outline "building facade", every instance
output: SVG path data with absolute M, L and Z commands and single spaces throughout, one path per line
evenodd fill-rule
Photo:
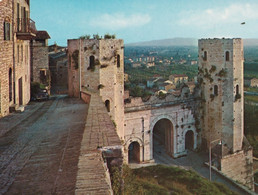
M 50 38 L 49 34 L 45 31 L 37 31 L 35 39 L 31 40 L 30 46 L 31 62 L 31 82 L 37 82 L 42 84 L 46 86 L 46 88 L 50 89 L 50 75 L 49 66 L 48 47 L 48 39 Z
M 30 41 L 35 35 L 36 30 L 34 22 L 30 18 L 30 9 L 29 0 L 2 0 L 0 3 L 1 16 L 0 17 L 1 24 L 0 31 L 1 51 L 0 53 L 1 57 L 0 66 L 1 76 L 0 87 L 1 95 L 0 100 L 1 104 L 0 108 L 1 112 L 0 116 L 5 116 L 9 114 L 10 111 L 20 109 L 29 102 L 30 98 Z

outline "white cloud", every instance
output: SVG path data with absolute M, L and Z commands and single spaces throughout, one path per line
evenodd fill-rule
M 222 25 L 239 24 L 242 22 L 247 22 L 251 20 L 258 20 L 258 4 L 253 4 L 251 5 L 247 3 L 243 4 L 237 3 L 233 4 L 232 4 L 227 7 L 218 8 L 214 8 L 203 10 L 194 10 L 181 13 L 180 14 L 180 18 L 181 18 L 178 22 L 178 24 L 183 25 L 188 25 L 195 26 L 206 29 L 209 28 L 213 27 L 215 25 Z
M 147 14 L 134 14 L 127 16 L 123 14 L 119 13 L 116 13 L 112 15 L 110 14 L 104 14 L 91 20 L 90 23 L 91 26 L 114 30 L 130 27 L 135 27 L 144 25 L 150 22 L 151 21 L 151 17 Z

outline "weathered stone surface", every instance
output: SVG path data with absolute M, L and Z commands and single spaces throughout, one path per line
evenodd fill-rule
M 115 126 L 114 126 L 99 95 L 94 93 L 87 92 L 91 97 L 89 105 L 88 114 L 82 141 L 80 154 L 78 168 L 76 188 L 76 194 L 112 194 L 112 191 L 109 173 L 107 166 L 103 159 L 103 155 L 106 158 L 115 158 L 122 159 L 122 147 L 121 142 L 116 132 Z

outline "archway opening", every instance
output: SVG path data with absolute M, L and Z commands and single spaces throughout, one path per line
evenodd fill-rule
M 138 142 L 135 141 L 131 143 L 128 148 L 128 159 L 129 163 L 140 163 L 140 146 Z
M 189 130 L 185 135 L 185 149 L 188 150 L 192 150 L 194 147 L 194 134 L 192 130 Z
M 153 155 L 154 159 L 158 159 L 160 155 L 164 152 L 168 153 L 169 155 L 173 155 L 173 126 L 170 120 L 166 119 L 160 119 L 155 125 L 153 129 Z

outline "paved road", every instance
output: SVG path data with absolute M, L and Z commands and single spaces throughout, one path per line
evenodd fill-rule
M 78 160 L 80 149 L 80 145 L 85 124 L 88 106 L 80 100 L 63 96 L 57 96 L 57 98 L 38 104 L 40 108 L 29 117 L 24 119 L 20 116 L 27 113 L 21 113 L 16 117 L 22 121 L 12 128 L 4 135 L 0 139 L 0 194 L 74 194 L 77 169 Z M 15 116 L 11 118 L 15 121 Z
M 200 154 L 190 151 L 188 152 L 187 156 L 174 159 L 168 155 L 167 155 L 165 150 L 163 146 L 155 142 L 154 149 L 155 147 L 154 154 L 155 163 L 168 165 L 169 166 L 178 166 L 184 168 L 193 170 L 200 174 L 202 176 L 208 179 L 209 177 L 209 170 L 207 166 L 205 166 L 203 162 L 208 162 L 208 154 Z M 212 181 L 214 181 L 222 183 L 226 185 L 232 190 L 240 194 L 249 194 L 244 192 L 244 191 L 237 188 L 230 182 L 216 172 L 212 171 Z

